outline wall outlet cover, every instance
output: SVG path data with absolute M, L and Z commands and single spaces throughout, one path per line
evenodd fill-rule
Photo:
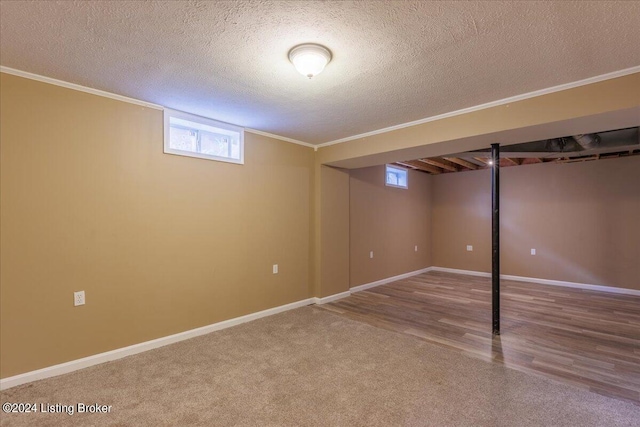
M 74 292 L 74 306 L 86 305 L 85 304 L 85 291 L 77 291 L 79 292 Z
M 467 251 L 473 251 L 473 246 L 471 245 L 467 245 L 466 248 Z

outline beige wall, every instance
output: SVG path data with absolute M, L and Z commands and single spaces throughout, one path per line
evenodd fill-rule
M 6 377 L 175 333 L 310 297 L 310 235 L 313 149 L 246 133 L 245 166 L 163 154 L 163 112 L 1 73 L 1 316 L 0 320 L 1 376 Z M 73 291 L 86 290 L 86 306 L 73 307 Z M 280 274 L 271 274 L 274 263 L 279 264 Z
M 501 265 L 503 274 L 640 289 L 640 156 L 569 164 L 544 164 L 505 168 L 501 168 Z M 490 174 L 488 170 L 433 176 L 433 236 L 432 245 L 434 266 L 489 272 L 491 267 L 491 223 Z M 465 251 L 468 244 L 474 245 L 474 252 Z M 530 255 L 530 248 L 536 248 L 537 256 Z
M 321 245 L 320 270 L 321 274 L 319 288 L 317 295 L 323 297 L 334 295 L 349 290 L 349 171 L 325 166 L 321 166 L 321 209 L 320 218 L 321 230 L 320 237 Z
M 408 182 L 408 190 L 385 186 L 385 165 L 352 170 L 350 174 L 350 283 L 352 287 L 414 271 L 431 266 L 431 217 L 431 176 L 421 172 L 409 171 Z M 370 250 L 374 252 L 373 260 L 369 256 Z M 417 244 L 418 252 L 414 251 Z
M 491 265 L 491 211 L 490 174 L 488 170 L 464 172 L 434 176 L 432 183 L 432 262 L 434 266 L 463 269 L 477 271 L 490 271 Z M 466 245 L 473 245 L 473 252 L 466 252 Z M 503 187 L 508 186 L 504 182 Z

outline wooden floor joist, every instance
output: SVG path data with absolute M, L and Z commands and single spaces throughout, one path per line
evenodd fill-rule
M 474 157 L 473 159 L 484 164 L 485 166 L 489 165 L 489 160 L 491 159 L 479 157 Z
M 426 172 L 432 174 L 438 174 L 442 173 L 442 169 L 436 167 L 420 161 L 416 160 L 408 161 L 396 162 L 399 164 L 403 165 Z
M 451 157 L 446 157 L 442 159 L 449 161 L 449 162 L 457 164 L 471 170 L 476 170 L 480 167 L 479 166 L 473 163 L 466 161 L 467 160 Z
M 473 170 L 486 169 L 490 167 L 489 157 L 473 157 L 473 160 L 481 164 L 479 165 L 463 158 L 453 157 L 448 157 L 424 158 L 407 161 L 397 162 L 395 163 L 431 174 L 435 174 L 466 171 Z M 553 157 L 501 157 L 500 162 L 500 167 L 507 167 L 536 164 L 539 163 L 568 163 L 581 162 L 630 156 L 640 155 L 640 149 L 636 150 L 627 150 L 620 152 L 615 152 L 591 155 L 558 157 L 557 154 L 549 153 L 540 153 L 540 155 L 553 155 Z
M 454 165 L 449 162 L 445 161 L 441 159 L 428 159 L 424 158 L 426 159 L 418 159 L 418 161 L 425 163 L 429 165 L 433 166 L 452 172 L 456 172 L 460 169 Z
M 513 159 L 508 157 L 504 157 L 502 160 L 512 166 L 516 166 L 520 165 L 519 159 Z

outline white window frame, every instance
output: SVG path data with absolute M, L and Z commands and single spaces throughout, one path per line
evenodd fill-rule
M 385 185 L 391 187 L 404 189 L 408 189 L 408 180 L 409 176 L 408 169 L 407 169 L 393 165 L 391 165 L 387 164 L 386 166 L 385 164 L 385 173 L 384 177 Z M 406 186 L 399 185 L 393 184 L 387 182 L 388 170 L 389 168 L 406 172 Z
M 164 153 L 224 162 L 238 164 L 244 164 L 244 128 L 226 123 L 203 117 L 183 112 L 164 108 Z M 223 131 L 232 132 L 237 132 L 239 135 L 239 146 L 240 158 L 236 159 L 176 149 L 170 147 L 170 120 L 172 117 L 192 122 L 196 124 L 204 125 L 214 127 Z

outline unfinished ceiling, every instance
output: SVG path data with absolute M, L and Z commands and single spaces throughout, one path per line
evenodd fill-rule
M 640 65 L 640 2 L 378 2 L 246 1 L 224 2 L 134 1 L 36 2 L 0 1 L 0 61 L 1 65 L 186 111 L 247 127 L 315 144 L 326 142 Z M 333 59 L 322 74 L 309 80 L 299 74 L 286 58 L 290 48 L 305 41 L 325 44 L 333 53 Z
M 500 154 L 499 167 L 505 167 L 554 162 L 559 163 L 571 163 L 640 155 L 640 131 L 638 127 L 581 135 L 576 135 L 511 145 L 500 148 Z M 478 150 L 439 157 L 425 158 L 396 162 L 395 165 L 435 175 L 449 173 L 492 168 L 490 151 L 484 150 Z

